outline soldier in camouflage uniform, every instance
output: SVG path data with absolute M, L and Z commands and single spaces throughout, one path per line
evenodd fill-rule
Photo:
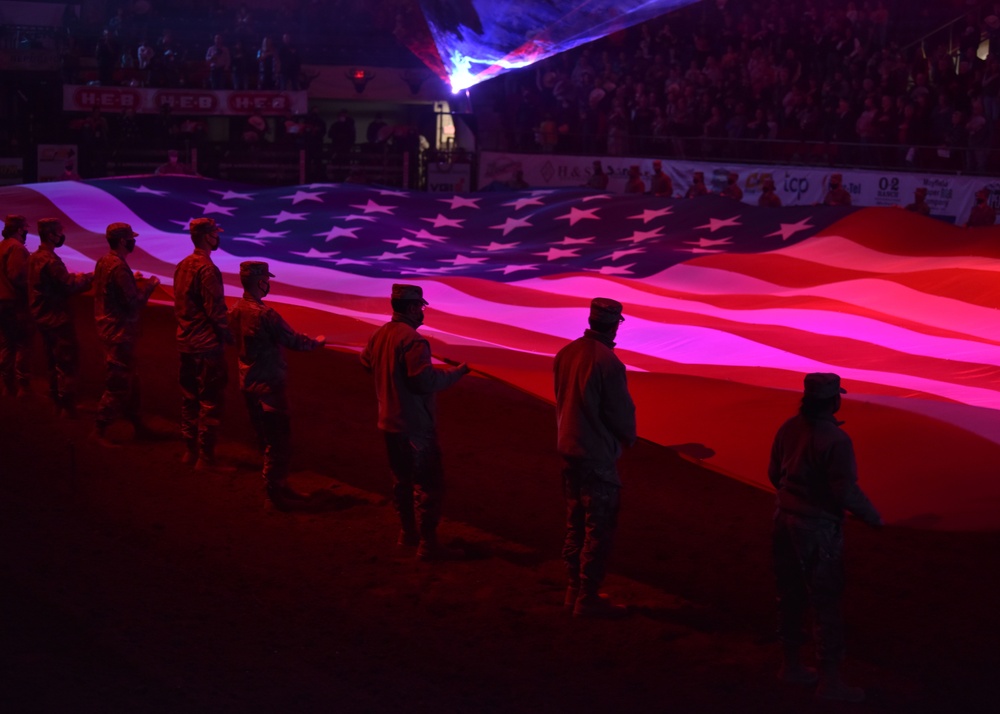
M 32 333 L 28 308 L 27 289 L 27 274 L 28 252 L 25 246 L 29 225 L 25 217 L 20 215 L 7 215 L 2 232 L 3 239 L 0 243 L 0 387 L 6 395 L 24 396 L 30 393 L 30 373 L 28 363 L 28 350 Z
M 138 335 L 139 312 L 160 282 L 155 276 L 145 280 L 136 278 L 126 260 L 135 247 L 137 235 L 128 223 L 111 223 L 105 232 L 111 251 L 97 261 L 94 276 L 94 304 L 96 328 L 105 353 L 106 373 L 106 386 L 98 406 L 95 439 L 104 446 L 115 446 L 107 438 L 105 429 L 118 418 L 125 418 L 133 424 L 139 437 L 145 430 L 139 415 L 139 387 L 136 373 L 135 352 Z
M 727 184 L 720 193 L 720 196 L 732 199 L 738 201 L 742 201 L 744 194 L 738 183 L 739 175 L 734 172 L 729 172 L 727 176 Z
M 61 222 L 53 218 L 45 218 L 38 221 L 39 248 L 28 258 L 28 283 L 29 309 L 43 340 L 49 371 L 50 395 L 60 415 L 72 418 L 76 412 L 76 380 L 79 358 L 78 340 L 67 299 L 90 288 L 93 281 L 93 273 L 70 273 L 55 251 L 65 243 L 65 236 Z
M 195 464 L 196 470 L 219 469 L 215 459 L 215 446 L 228 376 L 224 355 L 224 344 L 233 344 L 233 336 L 229 328 L 221 272 L 211 259 L 211 253 L 219 248 L 221 228 L 210 218 L 197 218 L 190 222 L 190 234 L 195 250 L 178 264 L 174 276 L 175 313 L 177 321 L 177 343 L 180 354 L 180 386 L 182 394 L 181 431 L 186 447 L 183 462 Z
M 704 173 L 701 171 L 695 171 L 693 174 L 693 182 L 684 196 L 687 198 L 693 198 L 708 195 L 709 191 L 704 181 Z
M 662 170 L 662 162 L 659 160 L 654 160 L 652 164 L 653 168 L 653 174 L 650 180 L 650 193 L 658 197 L 672 198 L 674 189 L 671 178 Z
M 228 313 L 238 352 L 239 383 L 260 445 L 264 453 L 263 473 L 267 496 L 279 510 L 311 510 L 319 504 L 316 495 L 300 493 L 290 486 L 287 481 L 291 457 L 290 424 L 286 392 L 287 366 L 281 352 L 282 347 L 299 351 L 316 350 L 324 345 L 323 337 L 312 338 L 293 330 L 274 309 L 264 304 L 263 299 L 270 291 L 270 274 L 267 262 L 245 261 L 240 264 L 240 277 L 244 290 L 243 296 Z
M 614 604 L 600 592 L 618 518 L 620 482 L 616 464 L 624 446 L 631 446 L 636 440 L 635 408 L 628 390 L 625 367 L 613 351 L 623 309 L 621 303 L 605 298 L 594 298 L 590 305 L 589 327 L 582 336 L 560 350 L 555 358 L 554 375 L 557 414 L 558 450 L 566 464 L 563 471 L 564 491 L 567 502 L 567 528 L 562 554 L 567 567 L 568 583 L 564 605 L 576 617 L 618 618 L 629 614 L 625 606 Z
M 423 322 L 423 310 L 427 303 L 419 286 L 397 284 L 392 287 L 392 319 L 373 334 L 361 355 L 362 365 L 374 376 L 379 409 L 378 425 L 385 438 L 393 479 L 393 498 L 402 526 L 398 543 L 405 546 L 418 545 L 417 557 L 426 560 L 451 558 L 458 555 L 438 543 L 437 528 L 441 513 L 444 479 L 436 427 L 435 393 L 449 387 L 470 371 L 465 363 L 456 367 L 432 365 L 430 344 L 416 332 Z
M 831 175 L 828 184 L 828 191 L 824 198 L 823 205 L 832 206 L 852 206 L 852 201 L 851 194 L 842 187 L 842 174 L 836 173 Z
M 996 210 L 988 204 L 989 192 L 987 189 L 983 188 L 975 193 L 976 203 L 971 210 L 969 218 L 966 223 L 966 227 L 985 227 L 995 225 L 996 219 Z
M 758 200 L 758 205 L 762 207 L 781 207 L 782 203 L 780 198 L 777 194 L 774 180 L 772 176 L 767 176 L 763 179 L 761 195 Z
M 841 603 L 844 586 L 843 559 L 843 523 L 848 511 L 870 526 L 881 528 L 882 518 L 858 485 L 856 461 L 852 442 L 834 415 L 840 409 L 842 389 L 839 375 L 831 373 L 811 373 L 804 377 L 804 392 L 798 415 L 783 423 L 773 441 L 768 472 L 769 480 L 777 490 L 772 549 L 778 596 L 778 633 L 784 649 L 784 660 L 778 676 L 782 681 L 809 684 L 820 680 L 816 694 L 819 698 L 856 702 L 863 700 L 864 690 L 845 684 L 839 673 L 845 650 Z M 806 610 L 810 604 L 815 612 L 815 625 L 820 673 L 801 664 L 800 654 Z
M 906 206 L 904 210 L 917 213 L 925 216 L 929 216 L 931 212 L 930 205 L 925 201 L 929 190 L 925 187 L 918 187 L 915 191 L 914 198 L 914 202 Z

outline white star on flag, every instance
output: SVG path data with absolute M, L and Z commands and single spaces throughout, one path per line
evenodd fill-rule
M 725 227 L 733 227 L 741 225 L 739 221 L 740 215 L 725 219 L 720 219 L 710 218 L 708 224 L 697 226 L 696 229 L 708 228 L 712 232 Z
M 367 266 L 371 264 L 366 261 L 360 261 L 352 259 L 346 258 L 335 258 L 330 261 L 339 266 L 342 265 L 352 265 Z
M 506 275 L 516 272 L 528 270 L 538 270 L 538 264 L 522 264 L 520 265 L 508 265 L 503 268 L 494 269 L 490 272 L 501 272 Z
M 697 246 L 703 248 L 711 248 L 717 246 L 731 244 L 733 238 L 729 237 L 720 239 L 712 239 L 701 237 L 696 241 L 685 241 L 685 244 Z
M 611 198 L 610 194 L 597 194 L 599 195 L 586 196 L 582 198 L 582 202 L 589 202 L 595 200 L 609 199 Z
M 592 244 L 596 237 L 597 236 L 578 238 L 574 238 L 566 236 L 560 241 L 554 243 L 551 245 L 581 245 Z
M 230 190 L 223 191 L 217 190 L 211 190 L 210 192 L 218 194 L 221 200 L 253 200 L 253 194 L 247 193 L 241 193 Z
M 293 213 L 284 211 L 280 211 L 279 214 L 261 216 L 264 218 L 274 219 L 276 224 L 279 224 L 288 221 L 302 221 L 306 220 L 307 213 Z
M 328 259 L 335 255 L 339 255 L 339 251 L 324 252 L 316 250 L 315 248 L 311 248 L 306 252 L 302 252 L 290 251 L 294 255 L 298 255 L 306 258 L 319 259 Z
M 396 253 L 385 251 L 381 255 L 375 256 L 366 256 L 370 259 L 379 261 L 384 260 L 409 260 L 409 256 L 413 254 L 410 252 Z
M 273 232 L 263 229 L 259 229 L 255 234 L 246 234 L 246 237 L 258 239 L 273 238 L 280 238 L 285 237 L 289 231 Z
M 583 210 L 571 207 L 569 214 L 565 214 L 561 216 L 557 216 L 555 220 L 565 219 L 569 219 L 571 228 L 579 221 L 587 219 L 594 220 L 601 220 L 594 214 L 601 209 L 597 208 Z
M 358 238 L 355 234 L 356 231 L 360 230 L 360 227 L 348 228 L 343 228 L 335 226 L 325 233 L 315 233 L 314 236 L 325 236 L 325 241 L 328 242 L 339 237 L 348 237 L 354 239 Z
M 640 214 L 628 217 L 631 219 L 641 219 L 645 224 L 654 219 L 672 214 L 673 209 L 670 205 L 661 209 L 654 210 L 648 209 L 645 210 Z
M 439 213 L 435 218 L 422 218 L 421 220 L 431 223 L 435 229 L 443 227 L 448 227 L 461 228 L 465 219 L 455 219 L 449 218 Z
M 238 242 L 243 242 L 252 243 L 261 246 L 266 246 L 269 241 L 263 239 L 248 237 L 233 237 L 231 240 Z
M 619 242 L 623 242 L 627 241 L 632 243 L 637 244 L 650 239 L 662 237 L 663 227 L 659 227 L 652 231 L 634 231 L 630 237 L 619 239 Z
M 477 209 L 480 208 L 478 203 L 482 198 L 471 198 L 459 196 L 455 196 L 450 199 L 438 199 L 439 202 L 449 203 L 451 210 L 463 207 L 468 207 Z
M 533 255 L 544 256 L 549 261 L 565 258 L 572 258 L 579 257 L 578 254 L 579 249 L 575 248 L 569 249 L 563 249 L 552 247 L 545 252 L 532 253 Z
M 616 261 L 623 257 L 630 255 L 645 253 L 645 249 L 640 247 L 630 249 L 615 251 L 610 255 L 599 258 L 597 260 L 607 260 Z
M 393 206 L 381 205 L 370 199 L 369 199 L 366 204 L 350 204 L 352 208 L 361 208 L 365 214 L 374 213 L 383 213 L 389 215 L 394 215 L 393 212 L 398 206 Z
M 632 274 L 631 268 L 635 265 L 635 263 L 624 266 L 602 266 L 599 270 L 587 269 L 603 275 L 628 275 Z
M 395 245 L 399 250 L 406 247 L 427 248 L 427 243 L 412 240 L 406 237 L 399 239 L 384 239 L 385 242 Z
M 478 265 L 488 260 L 488 257 L 470 257 L 459 254 L 453 259 L 443 259 L 438 262 L 450 263 L 457 267 L 457 266 L 468 265 Z
M 788 240 L 791 236 L 800 231 L 812 228 L 812 226 L 809 222 L 809 217 L 793 224 L 789 224 L 781 223 L 778 231 L 766 235 L 765 237 L 781 236 L 783 241 Z
M 236 211 L 236 207 L 230 207 L 220 206 L 212 202 L 206 204 L 194 203 L 193 205 L 199 206 L 202 210 L 203 214 L 215 213 L 229 217 L 232 217 L 232 211 Z
M 176 224 L 185 230 L 189 230 L 191 221 L 195 220 L 194 218 L 190 218 L 185 221 L 171 220 L 169 222 Z
M 403 229 L 407 232 L 414 234 L 416 238 L 423 240 L 428 240 L 436 242 L 447 242 L 448 238 L 444 236 L 435 235 L 423 229 L 418 230 L 410 229 Z
M 489 245 L 483 246 L 481 245 L 473 247 L 490 252 L 508 250 L 512 249 L 519 245 L 519 242 L 505 243 L 499 243 L 492 240 Z
M 505 206 L 513 206 L 515 210 L 519 210 L 527 206 L 536 205 L 540 206 L 544 205 L 540 199 L 532 197 L 528 197 L 524 198 L 520 198 L 514 201 L 504 203 Z
M 404 197 L 408 197 L 408 193 L 404 191 L 393 190 L 389 189 L 381 189 L 376 192 L 381 196 Z
M 341 217 L 341 220 L 350 221 L 358 221 L 377 222 L 377 219 L 373 217 L 353 214 Z
M 287 200 L 291 199 L 294 206 L 301 202 L 308 201 L 314 201 L 322 203 L 323 202 L 320 196 L 322 196 L 322 192 L 310 192 L 298 190 L 293 195 L 280 197 L 283 200 Z
M 130 187 L 129 190 L 132 190 L 139 194 L 146 194 L 158 196 L 162 197 L 168 195 L 169 192 L 166 191 L 150 189 L 142 185 L 137 188 Z
M 531 227 L 532 224 L 527 220 L 518 218 L 508 217 L 503 225 L 490 226 L 490 228 L 503 230 L 503 236 L 505 237 L 512 231 L 518 228 L 525 227 Z

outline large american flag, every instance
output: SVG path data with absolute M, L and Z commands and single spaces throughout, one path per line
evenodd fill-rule
M 276 275 L 270 300 L 299 328 L 356 349 L 387 316 L 390 284 L 402 281 L 420 284 L 431 304 L 423 330 L 440 357 L 469 362 L 475 369 L 552 400 L 551 363 L 556 350 L 583 332 L 590 298 L 600 295 L 622 301 L 627 319 L 619 332 L 617 352 L 629 367 L 641 435 L 694 456 L 726 474 L 766 488 L 766 459 L 773 431 L 796 408 L 803 372 L 837 371 L 850 392 L 841 414 L 857 445 L 863 485 L 889 518 L 899 523 L 946 528 L 1000 527 L 1000 344 L 1000 229 L 964 230 L 896 209 L 847 209 L 818 206 L 762 209 L 715 196 L 692 200 L 603 194 L 580 188 L 440 195 L 338 183 L 264 188 L 194 178 L 141 176 L 89 182 L 65 182 L 1 188 L 0 198 L 7 211 L 63 219 L 69 240 L 61 253 L 71 269 L 88 270 L 107 247 L 102 233 L 109 222 L 128 221 L 140 235 L 130 265 L 169 284 L 175 264 L 192 250 L 186 227 L 193 217 L 213 216 L 226 232 L 214 258 L 226 277 L 228 296 L 239 296 L 238 265 L 244 259 L 267 259 Z

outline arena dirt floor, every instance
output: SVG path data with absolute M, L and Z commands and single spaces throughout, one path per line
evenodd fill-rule
M 467 377 L 439 399 L 448 486 L 443 539 L 468 551 L 469 560 L 424 564 L 398 546 L 371 382 L 353 354 L 334 350 L 290 356 L 296 481 L 299 486 L 330 486 L 336 495 L 333 511 L 311 515 L 280 514 L 266 503 L 244 408 L 232 378 L 220 453 L 239 469 L 231 475 L 201 475 L 181 465 L 176 423 L 180 409 L 170 309 L 154 305 L 146 311 L 139 356 L 145 414 L 161 438 L 137 445 L 124 425 L 112 434 L 123 446 L 107 450 L 88 441 L 93 415 L 57 422 L 44 397 L 0 400 L 0 707 L 5 712 L 548 712 L 999 712 L 997 691 L 1000 572 L 1000 534 L 933 532 L 890 527 L 878 533 L 851 521 L 847 527 L 849 679 L 867 688 L 869 700 L 859 705 L 815 703 L 810 688 L 779 684 L 768 547 L 772 496 L 681 459 L 667 448 L 641 442 L 622 459 L 623 509 L 607 590 L 635 610 L 624 622 L 575 621 L 561 609 L 564 580 L 559 558 L 563 511 L 552 407 L 493 380 Z M 83 347 L 81 397 L 92 408 L 101 390 L 101 363 L 84 300 L 78 322 Z M 36 358 L 35 393 L 45 394 L 42 363 Z

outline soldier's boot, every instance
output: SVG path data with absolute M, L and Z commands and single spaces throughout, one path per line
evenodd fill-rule
M 133 441 L 146 442 L 155 441 L 159 435 L 140 418 L 137 417 L 132 420 L 133 430 Z
M 816 669 L 802 664 L 800 656 L 800 649 L 798 645 L 789 644 L 784 646 L 783 662 L 778 671 L 778 678 L 781 682 L 811 685 L 817 682 L 819 677 Z
M 609 619 L 620 619 L 628 616 L 629 610 L 626 606 L 612 602 L 608 595 L 587 588 L 583 588 L 576 600 L 573 610 L 573 617 L 580 618 Z
M 819 674 L 819 684 L 816 690 L 816 697 L 820 699 L 853 703 L 862 702 L 865 698 L 865 692 L 862 688 L 849 685 L 843 680 L 838 662 L 823 662 Z
M 448 547 L 440 543 L 435 534 L 421 537 L 417 550 L 416 556 L 419 560 L 427 562 L 434 561 L 446 561 L 463 560 L 467 558 L 467 553 L 463 550 Z
M 109 424 L 99 421 L 96 424 L 94 429 L 90 436 L 91 440 L 103 447 L 108 448 L 120 448 L 121 445 L 109 439 L 107 435 L 107 429 Z
M 397 545 L 401 547 L 414 547 L 419 545 L 420 541 L 419 535 L 415 529 L 400 528 L 397 540 Z
M 215 439 L 213 433 L 203 433 L 199 434 L 199 454 L 194 467 L 195 471 L 221 473 L 219 474 L 234 473 L 236 470 L 235 466 L 223 464 L 218 461 L 215 456 Z
M 332 505 L 332 494 L 328 491 L 317 491 L 308 493 L 299 491 L 293 487 L 285 480 L 268 482 L 265 488 L 266 494 L 271 503 L 277 510 L 285 512 L 318 512 L 329 510 Z
M 575 607 L 580 591 L 580 586 L 578 582 L 571 582 L 567 586 L 565 593 L 563 607 L 567 612 L 572 613 Z
M 198 461 L 198 452 L 197 441 L 193 439 L 185 439 L 185 450 L 181 458 L 183 464 L 192 466 Z

